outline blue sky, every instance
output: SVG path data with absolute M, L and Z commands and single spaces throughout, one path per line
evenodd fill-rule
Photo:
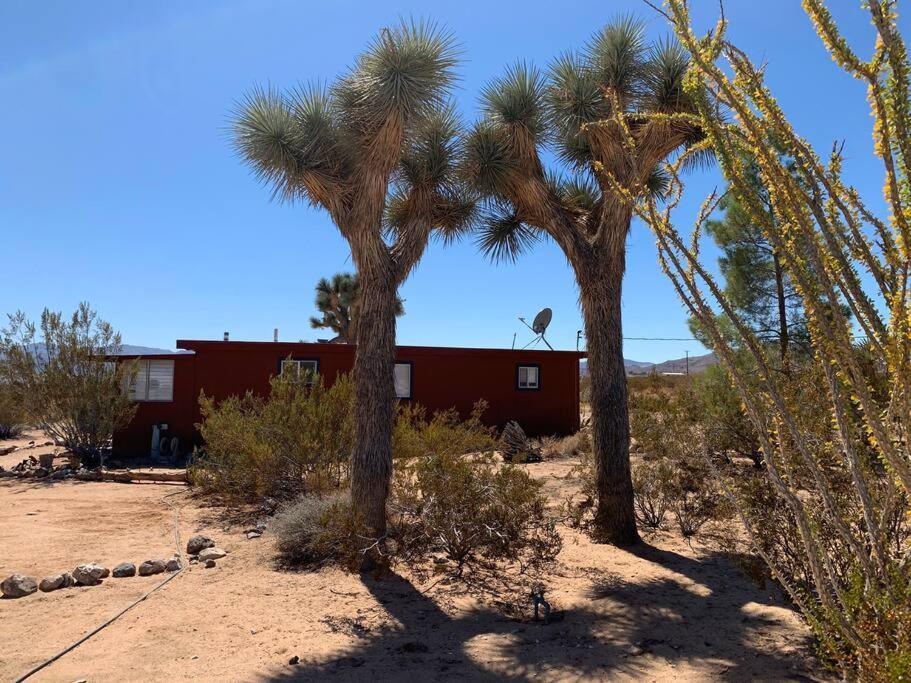
M 232 106 L 252 85 L 269 83 L 282 87 L 338 76 L 379 29 L 403 16 L 430 17 L 454 31 L 465 53 L 457 99 L 466 121 L 476 117 L 479 88 L 509 63 L 521 58 L 543 66 L 561 51 L 579 45 L 618 12 L 641 15 L 654 38 L 668 33 L 662 19 L 639 0 L 561 3 L 532 1 L 439 3 L 254 1 L 192 2 L 5 0 L 0 6 L 0 250 L 0 314 L 22 309 L 35 318 L 44 306 L 67 312 L 86 299 L 120 330 L 126 343 L 173 348 L 175 338 L 218 338 L 228 329 L 233 339 L 269 340 L 277 326 L 283 339 L 316 339 L 308 324 L 316 279 L 352 267 L 347 246 L 326 216 L 305 206 L 276 204 L 233 154 L 226 128 Z M 573 348 L 581 321 L 573 275 L 555 245 L 544 243 L 514 265 L 492 265 L 482 258 L 469 239 L 455 246 L 432 245 L 402 291 L 407 313 L 398 323 L 398 342 L 404 344 L 509 347 L 516 332 L 521 346 L 531 335 L 516 319 L 549 305 L 555 313 L 549 336 L 557 348 Z M 768 61 L 768 80 L 796 127 L 821 150 L 845 139 L 848 175 L 868 198 L 880 197 L 881 170 L 871 155 L 871 123 L 861 84 L 840 73 L 825 52 L 796 0 L 727 1 L 732 38 L 755 58 Z M 689 337 L 684 310 L 656 264 L 653 239 L 644 226 L 635 223 L 629 241 L 623 308 L 626 337 Z M 629 341 L 624 345 L 627 358 L 656 361 L 704 351 L 696 341 Z M 831 6 L 851 40 L 867 55 L 872 31 L 858 0 L 832 0 Z M 705 194 L 721 182 L 715 169 L 694 175 L 679 220 L 690 222 Z M 696 0 L 698 22 L 715 22 L 716 2 Z

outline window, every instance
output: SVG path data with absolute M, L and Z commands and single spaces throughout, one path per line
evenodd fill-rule
M 516 388 L 519 390 L 536 390 L 540 389 L 540 369 L 538 365 L 519 365 L 517 368 Z
M 137 373 L 132 382 L 129 389 L 129 396 L 132 401 L 154 401 L 169 402 L 173 400 L 174 360 L 140 360 L 138 366 Z
M 314 377 L 318 372 L 318 360 L 283 359 L 280 365 L 280 373 L 283 377 L 287 375 L 294 379 L 304 381 L 305 384 L 312 385 Z
M 410 399 L 412 392 L 412 364 L 409 362 L 395 363 L 394 374 L 394 382 L 397 399 Z

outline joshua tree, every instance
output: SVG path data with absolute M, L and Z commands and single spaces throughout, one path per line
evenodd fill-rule
M 471 203 L 460 194 L 454 180 L 459 130 L 457 118 L 448 100 L 457 61 L 452 36 L 426 24 L 403 23 L 391 29 L 383 29 L 349 71 L 326 89 L 315 86 L 283 93 L 270 89 L 256 89 L 245 100 L 235 118 L 235 139 L 240 153 L 264 182 L 273 186 L 275 195 L 286 200 L 304 199 L 326 211 L 350 247 L 360 283 L 360 315 L 354 371 L 356 422 L 352 458 L 351 492 L 354 508 L 379 540 L 385 535 L 385 506 L 392 469 L 391 436 L 395 397 L 393 381 L 397 290 L 422 255 L 433 230 L 447 234 L 460 229 L 471 216 Z
M 356 275 L 349 273 L 336 273 L 331 280 L 322 277 L 316 285 L 315 305 L 322 317 L 310 317 L 311 328 L 318 329 L 330 329 L 337 335 L 331 342 L 348 344 L 355 342 L 358 317 L 358 295 L 359 283 Z M 397 296 L 395 316 L 399 317 L 404 314 L 403 301 Z
M 625 266 L 625 245 L 633 214 L 626 190 L 662 192 L 664 181 L 658 166 L 674 153 L 696 144 L 701 134 L 684 115 L 693 109 L 681 85 L 689 60 L 678 44 L 669 41 L 646 46 L 641 24 L 625 17 L 597 32 L 580 53 L 567 53 L 557 59 L 545 74 L 523 63 L 509 68 L 503 77 L 490 83 L 483 92 L 484 118 L 474 128 L 466 143 L 465 174 L 475 190 L 487 199 L 487 214 L 481 219 L 480 247 L 493 257 L 514 259 L 521 250 L 545 234 L 561 247 L 574 271 L 579 289 L 588 344 L 594 450 L 597 478 L 596 538 L 619 545 L 637 542 L 629 459 L 629 434 L 626 380 L 622 353 L 621 290 Z M 541 151 L 551 141 L 569 177 L 545 168 Z

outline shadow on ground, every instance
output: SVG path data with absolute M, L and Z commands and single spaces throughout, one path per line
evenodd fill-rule
M 709 554 L 699 560 L 643 544 L 631 550 L 631 555 L 664 568 L 658 579 L 635 583 L 593 574 L 582 608 L 574 606 L 562 612 L 562 619 L 548 625 L 513 621 L 494 611 L 482 608 L 453 618 L 407 580 L 395 575 L 382 580 L 364 579 L 364 586 L 400 626 L 354 634 L 356 641 L 343 655 L 329 661 L 306 661 L 306 643 L 300 643 L 301 662 L 272 676 L 268 681 L 357 680 L 524 680 L 534 677 L 580 679 L 669 675 L 685 664 L 689 673 L 715 680 L 809 680 L 820 673 L 807 670 L 806 642 L 796 642 L 785 648 L 774 647 L 763 634 L 776 617 L 757 615 L 764 605 L 775 605 L 776 600 L 741 576 L 724 555 Z

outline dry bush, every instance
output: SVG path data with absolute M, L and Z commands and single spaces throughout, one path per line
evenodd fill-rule
M 542 484 L 514 465 L 495 467 L 490 460 L 472 460 L 452 454 L 434 454 L 417 460 L 396 473 L 391 504 L 395 560 L 412 565 L 426 561 L 432 554 L 440 554 L 452 563 L 454 572 L 461 577 L 466 567 L 476 571 L 501 569 L 504 564 L 518 569 L 521 573 L 539 571 L 553 562 L 561 547 L 561 540 L 546 510 L 546 499 L 541 492 Z
M 670 507 L 669 496 L 674 473 L 673 468 L 667 460 L 662 460 L 641 462 L 633 466 L 634 501 L 637 518 L 640 524 L 647 528 L 657 529 L 662 527 L 666 514 Z
M 282 509 L 275 517 L 270 527 L 275 537 L 279 561 L 283 566 L 317 568 L 324 565 L 334 564 L 355 572 L 360 565 L 366 537 L 360 532 L 362 528 L 355 515 L 348 495 L 338 494 L 321 497 L 311 494 L 302 496 Z
M 79 457 L 84 466 L 93 468 L 103 464 L 103 458 L 117 429 L 129 423 L 136 409 L 126 390 L 136 369 L 136 362 L 113 362 L 121 350 L 121 339 L 110 324 L 100 319 L 87 303 L 82 303 L 68 321 L 62 315 L 45 309 L 37 327 L 21 311 L 10 317 L 8 327 L 0 333 L 0 356 L 5 360 L 0 366 L 0 380 L 16 406 L 20 408 L 30 424 L 36 425 Z
M 566 459 L 578 456 L 585 452 L 591 452 L 591 442 L 589 433 L 586 431 L 580 431 L 562 438 L 550 437 L 544 437 L 539 440 L 541 452 L 544 459 Z
M 352 383 L 346 375 L 340 375 L 331 387 L 326 387 L 321 377 L 314 377 L 311 385 L 279 376 L 272 379 L 270 397 L 262 398 L 249 393 L 242 398 L 231 397 L 218 403 L 202 394 L 200 400 L 202 423 L 197 425 L 206 445 L 197 454 L 191 469 L 192 481 L 204 490 L 235 499 L 248 500 L 266 496 L 278 499 L 292 499 L 305 492 L 318 492 L 338 489 L 347 481 L 352 443 Z

